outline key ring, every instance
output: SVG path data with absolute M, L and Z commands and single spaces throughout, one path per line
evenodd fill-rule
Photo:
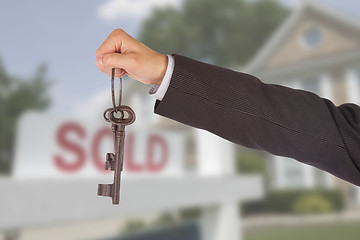
M 115 74 L 115 68 L 112 68 L 111 85 L 111 90 L 112 98 L 113 108 L 116 109 L 115 98 L 114 82 Z M 120 77 L 119 80 L 120 80 L 119 83 L 119 102 L 118 106 L 121 106 L 122 92 L 122 77 Z
M 135 121 L 136 117 L 135 118 L 135 113 L 130 107 L 121 105 L 122 91 L 122 77 L 118 78 L 120 79 L 119 90 L 119 103 L 120 104 L 116 105 L 115 100 L 115 89 L 114 85 L 115 73 L 115 68 L 112 69 L 111 84 L 111 90 L 113 107 L 111 108 L 106 109 L 103 114 L 105 121 L 110 122 L 114 124 L 130 125 L 131 124 Z M 120 112 L 120 117 L 116 117 L 113 113 L 117 113 Z M 125 119 L 125 111 L 128 115 L 127 119 L 126 117 Z
M 109 121 L 115 124 L 128 125 L 132 124 L 135 120 L 135 114 L 133 110 L 128 106 L 125 106 L 123 105 L 110 110 L 108 115 Z M 118 111 L 122 114 L 121 115 L 119 118 L 113 115 Z M 128 115 L 129 116 L 125 118 L 125 111 Z
M 116 106 L 115 99 L 115 89 L 114 85 L 115 73 L 115 68 L 112 68 L 111 83 L 111 91 L 113 108 L 109 108 L 104 111 L 103 116 L 106 122 L 111 122 L 109 118 L 107 115 L 112 109 L 116 109 L 115 111 L 116 113 L 119 109 L 117 108 L 121 106 L 122 90 L 122 77 L 119 78 L 120 82 L 119 83 L 119 102 L 118 106 Z M 122 111 L 121 113 L 121 117 L 122 119 L 124 115 Z
M 131 124 L 136 120 L 135 113 L 129 106 L 122 105 L 115 108 L 109 108 L 105 110 L 103 114 L 105 121 L 110 122 L 116 124 L 129 125 Z M 118 113 L 116 112 L 120 112 L 121 116 L 119 117 L 114 116 L 114 113 Z M 126 119 L 124 113 L 125 111 L 128 115 L 128 117 Z
M 110 113 L 114 108 L 109 108 L 105 110 L 103 114 L 103 116 L 106 122 L 111 122 L 110 118 L 108 117 Z M 121 117 L 119 118 L 123 118 L 123 114 L 124 115 L 122 111 L 120 111 Z

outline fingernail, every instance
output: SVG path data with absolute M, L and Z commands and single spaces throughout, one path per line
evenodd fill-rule
M 96 61 L 97 65 L 102 66 L 103 64 L 102 60 L 102 56 L 98 57 L 97 56 Z

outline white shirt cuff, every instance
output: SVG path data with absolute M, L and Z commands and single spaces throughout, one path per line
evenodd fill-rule
M 174 57 L 170 55 L 166 55 L 168 60 L 167 70 L 160 86 L 156 85 L 154 85 L 150 88 L 149 92 L 149 96 L 150 95 L 161 101 L 163 98 L 170 84 L 170 81 L 173 73 L 174 67 Z

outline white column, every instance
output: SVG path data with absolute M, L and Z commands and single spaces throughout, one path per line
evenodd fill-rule
M 237 205 L 233 203 L 228 203 L 230 204 L 225 204 L 221 206 L 215 207 L 210 207 L 203 211 L 201 225 L 201 232 L 202 240 L 237 240 L 241 239 L 240 228 L 240 224 Z
M 359 74 L 357 74 L 357 70 L 353 69 L 346 71 L 346 83 L 348 100 L 346 101 L 358 104 L 360 104 L 360 83 Z
M 308 165 L 303 164 L 301 167 L 303 172 L 303 176 L 304 186 L 307 188 L 311 188 L 315 187 L 315 173 L 313 167 Z
M 206 131 L 200 129 L 196 129 L 196 134 L 198 169 L 198 173 L 200 176 L 215 177 L 222 177 L 232 175 L 235 173 L 235 163 L 234 144 Z M 241 239 L 240 228 L 240 220 L 239 215 L 238 202 L 228 202 L 218 206 L 214 206 L 204 209 L 201 218 L 201 224 L 202 240 L 237 240 Z
M 346 73 L 346 79 L 347 95 L 348 97 L 347 102 L 351 102 L 356 104 L 360 104 L 360 78 L 359 73 L 360 69 L 348 69 Z M 356 186 L 354 186 L 355 190 L 355 200 L 359 205 L 360 203 L 360 188 Z
M 332 89 L 330 76 L 327 74 L 322 74 L 320 77 L 320 93 L 321 97 L 329 99 L 333 98 L 332 97 Z
M 235 170 L 235 157 L 233 148 L 234 144 L 226 140 L 206 131 L 199 129 L 195 129 L 196 133 L 197 151 L 198 174 L 202 176 L 222 176 L 232 174 L 234 174 Z
M 334 176 L 326 172 L 324 172 L 325 187 L 328 188 L 333 188 L 335 185 L 335 180 Z
M 273 188 L 276 189 L 283 189 L 286 187 L 286 183 L 284 165 L 284 157 L 278 156 L 273 155 L 274 169 L 273 167 L 274 173 L 270 174 L 273 176 L 274 180 L 273 182 L 274 184 Z

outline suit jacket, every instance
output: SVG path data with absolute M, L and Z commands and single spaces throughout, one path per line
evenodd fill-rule
M 360 107 L 354 104 L 349 103 L 336 106 L 328 99 L 322 98 L 311 92 L 289 88 L 284 86 L 264 83 L 254 76 L 198 61 L 178 54 L 172 54 L 175 60 L 175 65 L 170 84 L 162 100 L 157 100 L 154 107 L 154 112 L 160 115 L 197 128 L 204 129 L 232 142 L 254 149 L 265 151 L 272 154 L 292 158 L 328 172 L 340 178 L 360 186 Z

